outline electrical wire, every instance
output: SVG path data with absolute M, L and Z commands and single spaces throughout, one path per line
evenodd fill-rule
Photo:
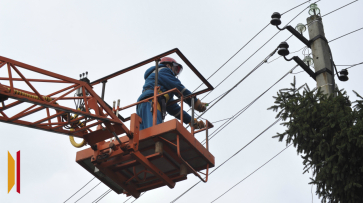
M 306 3 L 312 1 L 310 0 L 307 1 L 302 3 L 297 6 L 296 6 L 281 14 L 281 16 L 295 9 L 296 8 L 297 8 Z
M 272 52 L 262 61 L 251 71 L 244 77 L 231 88 L 225 93 L 214 103 L 205 111 L 201 114 L 198 118 L 205 114 L 207 112 L 215 105 L 226 96 L 240 84 L 255 71 L 265 63 L 269 58 L 275 54 L 278 48 L 277 48 Z
M 356 30 L 349 33 L 343 35 L 334 39 L 329 41 L 329 43 L 336 40 L 348 35 L 358 31 L 362 29 L 363 29 L 363 27 L 361 28 L 360 28 Z
M 251 58 L 260 50 L 269 42 L 281 31 L 279 31 L 277 32 L 266 42 L 251 55 L 242 63 L 236 68 L 226 77 L 219 83 L 215 86 L 214 90 L 210 91 L 204 96 L 201 99 L 201 100 L 208 96 L 211 92 L 212 92 L 226 80 L 236 71 L 243 65 Z M 190 110 L 189 108 L 188 112 Z
M 272 37 L 259 48 L 250 56 L 241 64 L 236 68 L 214 88 L 214 90 L 208 92 L 201 100 L 205 98 L 207 96 L 212 92 L 228 78 L 244 64 L 252 57 L 269 42 L 279 33 L 281 32 L 280 29 L 279 31 L 275 33 Z M 208 76 L 207 80 L 223 67 L 227 62 L 231 59 L 241 50 L 251 41 L 270 24 L 270 23 L 267 25 L 246 44 L 234 55 L 225 63 L 215 72 L 209 77 Z M 309 7 L 306 7 L 306 8 L 289 21 L 286 25 L 290 24 L 296 18 Z M 202 84 L 198 86 L 193 92 L 195 92 Z M 282 14 L 285 14 L 291 10 L 295 9 L 293 8 Z M 284 41 L 286 41 L 292 37 L 292 34 L 288 39 Z M 319 1 L 313 2 L 316 3 L 322 0 L 317 0 Z M 301 4 L 296 7 L 296 8 L 302 5 L 304 4 Z M 189 110 L 186 112 L 189 112 L 190 108 Z
M 358 29 L 343 35 L 338 37 L 334 39 L 329 41 L 328 43 L 332 42 L 333 41 L 337 40 L 343 37 L 358 31 L 363 29 L 363 27 Z M 351 67 L 345 68 L 348 69 L 354 67 L 354 66 L 362 64 L 363 62 L 361 63 L 355 64 L 350 66 Z M 333 65 L 336 66 L 348 66 L 350 65 Z M 302 72 L 303 72 L 305 71 L 301 71 L 296 73 L 291 73 L 294 74 L 298 74 Z M 333 74 L 336 75 L 337 75 L 337 73 Z M 278 58 L 274 59 L 275 60 Z
M 302 50 L 308 46 L 305 46 L 300 49 L 296 51 L 289 53 L 291 54 L 296 53 Z M 278 56 L 280 57 L 277 57 L 269 62 L 266 63 L 269 64 L 282 57 L 283 56 Z
M 363 62 L 361 63 L 350 65 L 335 65 L 338 66 L 355 66 L 363 63 Z
M 214 124 L 212 123 L 217 123 L 231 118 L 227 118 L 225 119 L 220 120 L 213 122 L 210 123 Z
M 90 190 L 80 198 L 76 201 L 74 203 L 78 202 L 80 200 L 90 192 L 95 188 L 103 182 L 101 182 L 99 183 Z
M 206 94 L 201 100 L 205 98 L 207 96 L 212 92 L 221 84 L 237 70 L 244 64 L 253 56 L 269 42 L 279 33 L 282 31 L 280 30 L 278 30 L 272 37 L 259 48 L 251 55 L 241 64 L 235 69 L 225 78 L 211 91 Z M 288 25 L 295 19 L 303 12 L 309 7 L 307 7 L 299 13 L 286 24 Z M 217 101 L 216 103 L 224 97 L 227 92 L 229 93 L 231 91 L 229 90 L 224 94 L 223 94 L 222 98 Z M 203 112 L 202 115 L 210 109 L 214 104 L 212 106 L 207 109 L 207 111 Z M 267 62 L 267 61 L 271 56 L 269 57 L 262 62 Z M 286 42 L 291 36 L 285 40 Z M 321 1 L 322 0 L 319 0 L 314 3 Z M 276 48 L 275 52 L 277 50 Z M 251 73 L 250 71 L 249 75 Z M 188 112 L 190 110 L 189 108 Z M 243 78 L 242 80 L 244 80 Z
M 140 197 L 144 194 L 147 192 L 142 192 L 144 193 L 141 193 Z M 134 202 L 139 199 L 136 199 L 131 202 L 132 203 Z
M 206 79 L 208 80 L 209 79 L 223 67 L 235 56 L 245 47 L 255 38 L 265 29 L 271 24 L 269 23 L 263 28 L 252 38 L 239 50 L 229 59 L 219 68 L 210 76 Z M 264 44 L 255 52 L 246 60 L 239 66 L 228 76 L 220 83 L 216 86 L 216 87 L 220 85 L 222 83 L 233 73 L 246 62 L 262 48 L 277 35 L 280 31 L 279 31 L 274 35 Z M 298 7 L 310 1 L 307 1 L 287 11 L 282 14 L 281 15 L 285 14 Z M 225 96 L 232 90 L 235 88 L 231 87 L 233 88 L 231 89 L 224 94 L 219 96 L 219 97 L 223 97 L 221 99 Z M 290 23 L 304 11 L 305 9 L 287 23 L 288 24 Z M 193 92 L 195 92 L 202 84 L 196 88 Z M 237 85 L 245 79 L 246 77 L 242 79 Z M 108 194 L 107 192 L 107 194 L 100 198 L 101 199 Z M 319 0 L 314 3 L 316 3 L 322 0 Z M 210 92 L 204 97 L 202 98 L 205 98 Z M 291 35 L 286 41 L 292 36 L 293 35 Z M 207 109 L 210 109 L 213 105 L 209 108 Z M 206 111 L 202 114 L 203 115 Z M 98 186 L 97 184 L 95 187 Z M 99 185 L 101 183 L 100 181 Z M 77 190 L 76 194 L 78 192 Z M 97 203 L 99 201 L 98 199 Z M 248 75 L 247 78 L 249 75 L 248 73 Z M 219 100 L 216 102 L 217 103 Z
M 129 197 L 128 199 L 123 202 L 125 203 L 133 197 Z
M 270 159 L 254 171 L 240 181 L 236 184 L 234 185 L 221 195 L 212 201 L 211 203 L 215 202 L 217 200 L 223 196 L 239 184 L 245 180 L 256 172 L 267 164 L 279 155 L 288 148 L 293 144 L 288 145 L 286 148 L 285 148 Z
M 92 203 L 97 203 L 98 202 L 105 196 L 112 191 L 110 190 L 112 189 L 107 189 L 109 190 L 105 190 L 107 191 L 105 192 L 93 201 Z
M 351 68 L 355 66 L 363 64 L 363 62 L 361 63 L 355 64 L 347 68 L 345 68 L 346 70 Z M 334 74 L 337 75 L 337 73 Z M 339 71 L 339 73 L 340 73 L 340 72 Z
M 271 24 L 269 23 L 263 28 L 255 35 L 244 45 L 231 57 L 219 68 L 210 76 L 206 79 L 208 80 L 222 68 L 233 58 L 242 50 L 255 38 L 264 30 Z M 199 85 L 193 92 L 193 93 L 203 85 L 205 83 L 203 83 Z
M 351 2 L 330 12 L 322 16 L 323 17 L 335 12 L 336 11 L 341 9 L 349 5 L 358 1 L 358 0 Z M 280 56 L 276 58 L 269 62 L 267 63 L 271 63 L 276 60 L 282 57 L 283 56 Z M 293 52 L 289 53 L 292 54 L 290 53 L 295 53 L 301 50 L 300 48 L 300 50 Z M 357 30 L 356 31 L 357 31 L 361 29 L 362 29 L 363 29 L 363 28 L 361 28 Z M 334 39 L 330 41 L 329 42 L 336 40 Z M 306 46 L 301 49 L 307 48 Z M 309 25 L 307 24 L 309 23 L 305 24 L 305 25 Z M 340 37 L 346 36 L 344 35 Z M 306 3 L 305 1 L 303 4 Z M 350 34 L 352 33 L 347 33 L 349 34 L 346 35 Z M 352 32 L 356 32 L 355 31 L 351 32 L 354 33 Z M 292 36 L 291 34 L 290 38 Z M 317 3 L 316 1 L 315 3 Z M 314 22 L 313 20 L 312 22 Z M 336 39 L 338 39 L 337 37 Z
M 231 57 L 219 68 L 207 78 L 207 80 L 209 79 L 222 68 L 233 58 L 242 50 L 255 38 L 264 30 L 271 24 L 269 23 L 264 27 L 255 35 L 245 44 Z M 296 6 L 281 14 L 281 16 L 295 9 L 308 2 L 311 2 L 309 1 L 311 0 L 307 1 L 298 5 L 299 6 Z M 203 83 L 197 87 L 193 92 L 193 93 L 203 85 Z M 320 1 L 321 0 L 315 2 L 315 3 Z
M 349 3 L 343 6 L 328 13 L 320 17 L 323 17 L 335 12 L 349 5 L 358 1 L 359 0 L 355 0 L 355 1 Z
M 234 154 L 222 163 L 216 168 L 210 172 L 209 176 L 214 172 L 217 170 L 231 159 L 234 157 L 249 145 L 258 138 L 264 133 L 272 127 L 282 119 L 280 118 L 275 121 L 269 126 L 258 135 L 254 138 L 248 143 L 240 149 Z M 201 180 L 195 184 L 171 202 L 172 203 L 176 202 L 179 199 L 193 188 L 197 185 L 202 182 Z
M 363 62 L 356 64 L 351 66 L 345 69 L 349 69 L 353 67 L 358 65 L 363 64 Z
M 65 201 L 64 202 L 64 203 L 68 201 L 70 199 L 81 190 L 86 186 L 93 180 L 96 178 L 94 176 L 91 180 L 82 187 L 70 197 Z
M 306 71 L 301 71 L 294 73 L 289 73 L 292 74 L 298 74 Z
M 243 113 L 259 99 L 273 87 L 277 84 L 293 71 L 294 69 L 298 67 L 298 65 L 296 65 L 283 76 L 278 80 L 271 86 L 256 98 L 246 106 L 240 110 L 235 114 L 228 120 L 211 133 L 208 137 L 209 141 L 210 140 L 215 136 L 222 130 L 232 122 Z M 201 142 L 201 144 L 205 144 L 206 139 Z

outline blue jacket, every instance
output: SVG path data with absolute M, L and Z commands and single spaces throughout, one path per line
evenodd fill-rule
M 176 88 L 182 93 L 184 97 L 191 94 L 191 92 L 183 86 L 178 78 L 176 78 L 173 72 L 163 64 L 160 64 L 158 74 L 158 86 L 160 86 L 160 91 L 164 92 L 171 89 Z M 145 83 L 143 87 L 143 92 L 139 97 L 137 101 L 140 101 L 154 95 L 155 73 L 155 65 L 146 70 L 144 75 Z M 180 118 L 180 106 L 176 103 L 171 105 L 167 105 L 166 111 L 171 115 L 178 119 Z M 187 124 L 191 122 L 191 116 L 184 110 L 183 118 L 183 122 Z M 174 101 L 173 96 L 176 94 L 172 93 L 168 93 L 170 98 L 168 103 Z M 191 107 L 191 98 L 184 100 Z

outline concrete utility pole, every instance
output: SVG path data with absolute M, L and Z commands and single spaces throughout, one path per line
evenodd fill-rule
M 334 70 L 332 65 L 331 54 L 328 46 L 328 42 L 324 40 L 325 38 L 325 35 L 321 16 L 313 15 L 306 19 L 308 24 L 308 29 L 310 40 L 320 35 L 324 37 L 324 38 L 319 38 L 314 41 L 311 45 L 311 47 L 315 71 L 315 73 L 320 73 L 316 77 L 317 87 L 321 87 L 322 91 L 326 94 L 333 94 L 335 86 L 334 77 Z

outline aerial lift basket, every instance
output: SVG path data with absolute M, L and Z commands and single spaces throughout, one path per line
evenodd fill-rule
M 119 115 L 120 111 L 150 100 L 157 101 L 158 96 L 173 92 L 181 98 L 173 102 L 181 102 L 181 122 L 183 119 L 183 100 L 209 91 L 214 88 L 207 81 L 178 49 L 174 49 L 102 78 L 91 83 L 84 80 L 76 80 L 0 56 L 0 68 L 7 68 L 8 77 L 0 77 L 0 81 L 5 79 L 10 85 L 0 84 L 0 102 L 2 106 L 0 110 L 0 122 L 4 122 L 67 135 L 85 139 L 83 140 L 92 147 L 77 152 L 76 162 L 118 194 L 124 193 L 138 198 L 142 192 L 167 185 L 170 189 L 175 187 L 175 183 L 186 179 L 188 174 L 192 173 L 205 182 L 208 180 L 208 169 L 214 166 L 214 157 L 208 150 L 208 130 L 214 126 L 206 120 L 206 128 L 196 131 L 191 127 L 190 133 L 179 120 L 175 119 L 156 125 L 156 111 L 153 112 L 153 126 L 143 130 L 139 130 L 141 119 L 138 115 L 134 114 L 126 118 Z M 154 61 L 157 69 L 159 59 L 173 53 L 177 54 L 185 63 L 203 82 L 208 87 L 184 98 L 176 88 L 158 94 L 159 87 L 155 85 L 154 96 L 125 107 L 110 107 L 103 99 L 107 80 L 137 68 Z M 40 82 L 49 84 L 60 83 L 67 83 L 68 87 L 57 90 L 50 94 L 41 94 L 31 83 Z M 21 69 L 26 69 L 55 79 L 28 79 L 21 73 Z M 84 109 L 76 109 L 61 103 L 64 100 L 73 100 L 78 99 L 84 101 Z M 8 116 L 5 111 L 15 107 L 23 103 L 31 103 L 31 106 L 12 116 Z M 35 121 L 28 121 L 22 118 L 45 109 L 44 117 Z M 193 136 L 203 131 L 206 135 L 206 148 Z M 102 99 L 92 90 L 92 86 L 103 83 Z M 32 91 L 28 91 L 18 88 L 13 84 L 18 81 L 25 82 Z M 11 74 L 15 71 L 21 78 L 14 78 Z M 125 121 L 130 121 L 130 130 L 124 125 Z M 9 98 L 17 101 L 5 104 Z M 72 97 L 68 95 L 76 91 L 76 96 Z M 98 126 L 96 130 L 90 128 Z M 156 103 L 154 103 L 154 109 L 156 109 Z

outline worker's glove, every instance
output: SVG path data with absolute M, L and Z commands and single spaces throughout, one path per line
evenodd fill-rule
M 195 117 L 194 122 L 194 129 L 201 129 L 205 128 L 205 123 L 202 121 L 200 120 L 199 122 Z
M 195 110 L 196 110 L 200 112 L 204 112 L 205 111 L 208 104 L 206 103 L 202 103 L 199 99 L 195 102 L 194 106 Z

